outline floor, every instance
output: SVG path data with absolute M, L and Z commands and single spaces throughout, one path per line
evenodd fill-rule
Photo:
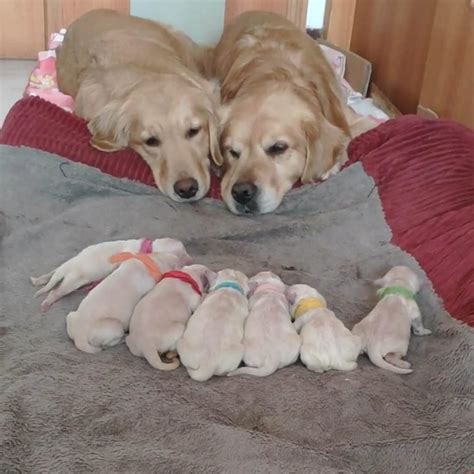
M 15 102 L 22 97 L 28 78 L 36 63 L 35 61 L 25 60 L 0 60 L 0 128 L 2 125 L 5 117 L 8 111 Z

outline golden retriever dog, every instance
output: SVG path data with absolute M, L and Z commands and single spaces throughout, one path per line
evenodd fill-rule
M 210 186 L 210 157 L 217 166 L 222 164 L 219 141 L 217 108 L 219 104 L 219 95 L 216 86 L 205 78 L 210 64 L 209 51 L 200 47 L 184 34 L 155 22 L 126 15 L 110 10 L 95 10 L 80 17 L 68 29 L 62 47 L 58 50 L 57 71 L 59 88 L 63 92 L 76 98 L 75 112 L 87 121 L 92 136 L 91 145 L 100 150 L 109 152 L 128 147 L 134 149 L 151 167 L 156 184 L 162 192 L 177 201 L 195 201 L 205 196 Z
M 287 20 L 273 13 L 261 12 L 245 12 L 227 26 L 215 50 L 214 67 L 216 76 L 221 82 L 221 147 L 224 156 L 225 168 L 221 187 L 223 198 L 231 211 L 237 214 L 270 212 L 277 208 L 286 192 L 300 179 L 305 183 L 320 179 L 325 179 L 339 170 L 342 163 L 347 159 L 346 148 L 350 138 L 350 134 L 334 73 L 315 41 Z

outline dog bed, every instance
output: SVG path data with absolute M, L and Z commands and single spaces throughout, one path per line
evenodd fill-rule
M 351 157 L 361 159 L 321 185 L 302 187 L 291 192 L 274 215 L 236 217 L 228 212 L 221 201 L 206 199 L 191 205 L 173 203 L 152 187 L 110 177 L 96 170 L 41 151 L 23 147 L 0 146 L 0 264 L 4 271 L 0 272 L 0 472 L 266 472 L 270 473 L 359 472 L 468 472 L 473 467 L 473 420 L 471 402 L 473 379 L 473 330 L 450 317 L 433 291 L 429 279 L 413 257 L 401 250 L 385 221 L 379 196 L 393 191 L 385 188 L 384 179 L 393 181 L 402 168 L 415 166 L 385 163 L 384 175 L 373 179 L 365 171 L 376 165 L 378 148 L 398 157 L 389 126 L 413 129 L 427 141 L 424 122 L 408 118 L 408 124 L 388 125 L 383 135 L 374 132 L 352 146 Z M 205 383 L 192 382 L 182 367 L 169 373 L 155 370 L 144 361 L 131 355 L 124 343 L 94 356 L 77 351 L 65 330 L 65 315 L 76 308 L 85 293 L 78 292 L 61 300 L 47 313 L 42 315 L 27 276 L 45 273 L 93 242 L 134 237 L 172 236 L 182 239 L 195 259 L 215 269 L 234 267 L 250 274 L 265 268 L 279 273 L 288 284 L 303 282 L 316 286 L 348 328 L 367 314 L 376 302 L 372 281 L 397 263 L 409 265 L 424 279 L 418 299 L 425 325 L 434 332 L 430 337 L 412 337 L 407 358 L 414 366 L 413 374 L 401 376 L 378 369 L 361 356 L 357 371 L 316 375 L 298 363 L 265 378 L 237 377 L 216 377 Z M 410 187 L 405 188 L 407 206 L 397 201 L 396 212 L 415 213 L 421 204 L 408 199 Z M 446 127 L 463 135 L 463 129 L 440 123 L 432 142 Z M 404 233 L 416 233 L 419 242 L 420 228 L 405 227 Z M 428 176 L 434 171 L 429 166 L 422 168 Z M 395 212 L 383 204 L 388 217 Z M 416 149 L 409 156 L 416 161 Z
M 369 175 L 374 178 L 380 194 L 387 221 L 393 233 L 393 242 L 414 256 L 427 273 L 449 312 L 455 317 L 469 324 L 474 324 L 474 252 L 471 247 L 474 236 L 474 133 L 461 125 L 447 121 L 433 121 L 414 116 L 405 116 L 387 122 L 352 141 L 349 149 L 350 163 L 360 161 Z M 89 145 L 90 135 L 84 121 L 54 105 L 37 97 L 27 97 L 16 103 L 7 116 L 0 134 L 0 143 L 15 146 L 26 146 L 50 152 L 99 169 L 106 173 L 119 178 L 126 178 L 153 186 L 153 177 L 147 164 L 134 151 L 126 150 L 108 154 L 94 149 Z M 208 197 L 220 199 L 219 181 L 213 176 Z

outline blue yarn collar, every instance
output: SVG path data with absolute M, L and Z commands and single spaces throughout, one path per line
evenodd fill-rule
M 232 281 L 223 281 L 213 287 L 211 291 L 215 291 L 221 289 L 232 289 L 244 295 L 244 291 L 240 285 Z

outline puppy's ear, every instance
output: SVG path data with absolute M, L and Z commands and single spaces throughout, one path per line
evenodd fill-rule
M 286 288 L 285 295 L 287 299 L 290 304 L 294 304 L 296 302 L 297 294 L 297 293 L 294 287 L 292 286 L 290 286 Z
M 373 281 L 373 284 L 376 286 L 380 287 L 384 287 L 386 283 L 385 277 L 383 277 L 378 279 L 377 279 Z
M 190 265 L 194 262 L 192 258 L 188 253 L 184 245 L 181 241 L 175 239 L 169 238 L 162 238 L 154 241 L 153 246 L 153 251 L 160 253 L 170 253 L 176 255 L 180 260 L 181 266 Z
M 250 289 L 249 284 L 247 279 L 242 285 L 241 284 L 245 296 L 249 297 Z
M 349 138 L 341 129 L 333 125 L 320 114 L 319 117 L 310 122 L 308 121 L 303 123 L 303 129 L 306 140 L 305 164 L 301 180 L 304 184 L 323 177 L 334 168 L 346 161 L 347 157 L 346 150 Z
M 208 291 L 210 287 L 214 284 L 217 278 L 217 273 L 207 268 L 203 274 L 202 280 L 205 291 Z
M 90 142 L 91 146 L 101 151 L 110 152 L 116 151 L 127 147 L 129 142 L 131 125 L 131 118 L 126 110 L 126 105 L 120 100 L 115 99 L 110 102 L 104 107 L 99 112 L 88 124 L 88 128 L 92 135 Z
M 249 293 L 248 294 L 249 297 L 253 295 L 254 291 L 257 289 L 258 285 L 257 281 L 256 281 L 251 278 L 251 279 L 248 280 Z
M 215 283 L 217 279 L 217 273 L 209 269 L 207 269 L 207 271 L 205 275 L 207 280 L 207 289 L 210 289 Z

